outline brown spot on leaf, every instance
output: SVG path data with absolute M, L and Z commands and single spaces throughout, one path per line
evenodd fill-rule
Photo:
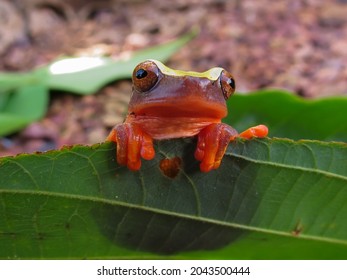
M 299 221 L 298 221 L 293 231 L 291 232 L 293 236 L 299 236 L 301 233 L 303 229 L 303 226 L 301 222 Z
M 38 232 L 36 237 L 38 240 L 42 240 L 46 239 L 46 234 L 42 232 Z
M 182 162 L 180 158 L 179 157 L 175 157 L 170 159 L 168 158 L 161 160 L 159 165 L 161 170 L 165 176 L 166 176 L 173 179 L 174 178 L 177 176 L 180 170 L 181 164 Z
M 61 150 L 70 150 L 74 148 L 74 145 L 63 145 L 61 148 Z

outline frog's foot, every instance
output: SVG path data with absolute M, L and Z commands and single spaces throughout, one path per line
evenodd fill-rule
M 267 136 L 268 134 L 268 128 L 264 125 L 260 125 L 256 126 L 249 128 L 243 132 L 238 135 L 237 137 L 240 137 L 246 139 L 251 139 L 255 137 L 259 138 L 263 138 Z
M 226 149 L 229 143 L 231 138 L 235 138 L 238 134 L 236 130 L 229 126 L 223 123 L 214 123 L 204 128 L 198 135 L 198 139 L 197 146 L 195 153 L 195 158 L 199 161 L 201 161 L 200 166 L 200 171 L 207 172 L 218 168 L 224 155 Z
M 268 132 L 267 127 L 263 125 L 259 125 L 248 129 L 240 134 L 233 128 L 223 123 L 215 123 L 208 126 L 201 131 L 198 135 L 198 140 L 197 147 L 195 153 L 195 158 L 199 161 L 201 161 L 200 166 L 200 170 L 203 172 L 207 172 L 218 168 L 225 153 L 227 147 L 230 141 L 232 141 L 237 137 L 248 139 L 255 137 L 266 137 Z
M 111 141 L 117 143 L 117 160 L 118 164 L 122 165 L 126 165 L 129 169 L 134 170 L 139 170 L 141 166 L 141 158 L 148 160 L 154 159 L 155 153 L 153 146 L 153 139 L 147 134 L 142 131 L 138 126 L 128 123 L 124 123 L 114 127 L 108 136 L 106 140 Z

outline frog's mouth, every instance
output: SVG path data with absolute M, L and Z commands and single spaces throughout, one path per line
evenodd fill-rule
M 189 101 L 185 100 L 183 102 L 179 100 L 173 100 L 169 101 L 167 100 L 164 102 L 149 102 L 145 104 L 141 105 L 137 105 L 133 110 L 129 108 L 130 113 L 134 114 L 136 116 L 141 116 L 169 118 L 183 118 L 220 119 L 224 118 L 227 114 L 227 110 L 226 105 L 214 102 L 204 102 L 200 100 L 193 100 Z

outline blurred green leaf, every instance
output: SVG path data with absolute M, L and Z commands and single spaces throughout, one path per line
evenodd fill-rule
M 23 80 L 10 79 L 12 83 L 6 83 L 8 84 L 4 87 L 9 91 L 0 93 L 0 136 L 9 134 L 17 131 L 34 121 L 38 120 L 44 116 L 47 110 L 49 95 L 46 83 L 47 76 L 45 71 L 36 71 L 31 76 L 26 74 L 26 78 Z M 19 84 L 21 80 L 22 84 Z M 1 87 L 4 84 L 0 84 Z
M 139 63 L 150 58 L 165 61 L 175 52 L 195 36 L 196 32 L 191 32 L 174 41 L 136 52 L 128 59 L 116 61 L 109 58 L 95 58 L 96 62 L 101 62 L 100 66 L 82 71 L 72 73 L 60 74 L 55 74 L 51 73 L 49 79 L 49 84 L 50 88 L 60 90 L 69 91 L 80 94 L 92 94 L 108 83 L 120 79 L 131 78 L 134 67 Z M 74 63 L 74 59 L 70 62 Z
M 1 73 L 0 71 L 0 96 L 5 93 L 16 90 L 21 87 L 30 86 L 40 84 L 45 84 L 47 76 L 46 75 L 46 70 L 40 69 L 39 69 L 26 73 Z
M 272 255 L 281 258 L 347 258 L 347 145 L 342 143 L 327 143 L 316 141 L 294 141 L 279 139 L 270 139 L 234 142 L 229 146 L 221 167 L 217 170 L 209 173 L 200 172 L 198 163 L 193 156 L 196 142 L 189 138 L 156 142 L 156 159 L 144 162 L 140 172 L 132 172 L 116 164 L 114 145 L 110 143 L 88 147 L 79 146 L 41 154 L 2 158 L 0 164 L 0 257 L 5 258 L 126 258 L 151 256 L 146 251 L 163 254 L 194 250 L 216 249 L 207 253 L 208 258 L 244 258 L 249 255 L 258 258 L 266 258 Z M 162 174 L 158 163 L 164 158 L 175 156 L 183 159 L 182 169 L 175 179 L 169 178 Z M 284 251 L 271 254 L 266 252 L 281 242 L 288 242 L 295 247 L 281 246 Z M 306 241 L 311 253 L 296 251 Z M 175 257 L 195 257 L 194 253 L 181 253 Z M 314 257 L 313 252 L 323 248 L 327 249 Z M 121 248 L 133 248 L 132 252 Z M 242 251 L 234 250 L 234 245 Z
M 0 93 L 0 113 L 6 105 L 10 96 L 10 93 L 8 92 L 2 92 L 4 93 Z
M 278 137 L 285 137 L 296 140 L 301 139 L 313 139 L 329 141 L 342 141 L 347 142 L 347 98 L 343 96 L 326 98 L 310 99 L 304 99 L 282 90 L 264 90 L 250 94 L 237 94 L 230 99 L 228 104 L 229 110 L 229 114 L 225 120 L 225 122 L 232 124 L 239 132 L 251 126 L 261 123 L 268 125 L 270 129 L 268 135 Z
M 3 110 L 3 112 L 8 114 L 12 114 L 26 118 L 33 119 L 37 119 L 41 117 L 45 112 L 46 107 L 48 99 L 47 92 L 45 85 L 35 85 L 29 86 L 19 88 L 15 93 L 11 95 L 7 102 L 6 106 Z

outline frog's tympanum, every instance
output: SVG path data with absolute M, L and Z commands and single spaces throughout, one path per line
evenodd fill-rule
M 156 140 L 197 136 L 197 146 L 195 152 L 195 157 L 200 163 L 200 171 L 207 172 L 219 167 L 229 142 L 238 137 L 249 139 L 256 137 L 267 137 L 268 130 L 266 126 L 260 125 L 250 128 L 240 134 L 233 128 L 226 124 L 220 122 L 227 114 L 226 100 L 235 92 L 235 81 L 232 75 L 222 68 L 215 67 L 203 73 L 174 70 L 167 67 L 157 60 L 146 60 L 135 67 L 133 74 L 133 90 L 126 119 L 123 124 L 116 125 L 106 139 L 117 143 L 117 160 L 120 165 L 125 165 L 132 170 L 138 170 L 141 166 L 141 158 L 148 160 L 154 159 L 155 153 L 152 140 Z

